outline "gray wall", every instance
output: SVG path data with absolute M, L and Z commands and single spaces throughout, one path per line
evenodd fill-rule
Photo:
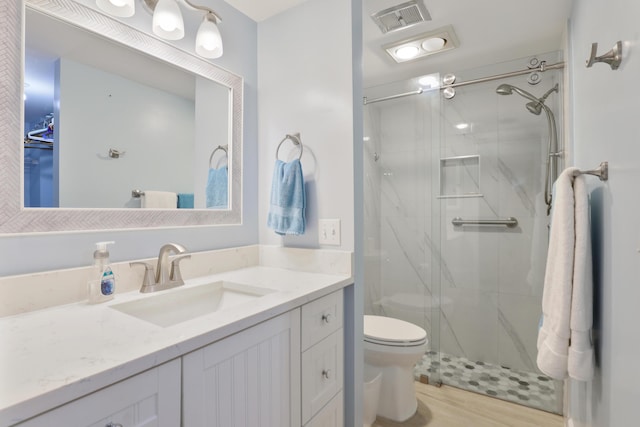
M 311 0 L 294 7 L 259 24 L 259 89 L 260 187 L 259 212 L 260 242 L 264 244 L 281 244 L 300 247 L 318 247 L 318 219 L 341 219 L 341 246 L 334 249 L 354 250 L 353 205 L 353 111 L 352 88 L 351 3 L 343 0 Z M 301 236 L 279 236 L 266 226 L 276 148 L 285 135 L 299 131 L 304 148 L 301 160 L 307 194 L 306 217 L 306 233 Z M 289 160 L 298 154 L 297 148 L 288 140 L 279 151 L 281 160 Z M 331 22 L 331 31 L 326 31 L 326 22 Z
M 596 167 L 601 161 L 609 161 L 610 169 L 609 182 L 603 183 L 592 177 L 587 180 L 591 187 L 593 240 L 596 283 L 595 329 L 597 360 L 597 370 L 591 397 L 589 387 L 584 395 L 576 395 L 572 409 L 578 409 L 576 426 L 620 427 L 637 424 L 638 403 L 640 399 L 640 370 L 637 363 L 640 346 L 638 337 L 640 289 L 638 285 L 640 258 L 638 251 L 640 234 L 638 187 L 640 180 L 640 132 L 638 128 L 640 85 L 637 78 L 640 73 L 640 35 L 638 24 L 640 13 L 640 3 L 634 0 L 592 0 L 574 2 L 570 28 L 571 71 L 575 165 L 583 169 Z M 623 62 L 619 70 L 613 72 L 606 64 L 596 64 L 591 68 L 584 68 L 593 41 L 599 43 L 599 55 L 608 51 L 617 40 L 623 40 Z

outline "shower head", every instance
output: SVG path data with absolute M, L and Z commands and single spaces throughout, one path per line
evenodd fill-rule
M 512 85 L 508 84 L 502 84 L 497 87 L 496 92 L 501 95 L 511 95 L 514 91 L 525 98 L 530 100 L 531 102 L 527 103 L 526 106 L 527 110 L 536 115 L 540 115 L 543 108 L 545 108 L 544 102 L 549 95 L 554 91 L 558 92 L 558 84 L 557 84 L 543 95 L 541 98 L 537 98 L 530 93 Z
M 496 92 L 501 95 L 511 95 L 513 92 L 513 86 L 508 84 L 502 84 L 497 87 Z
M 538 98 L 531 94 L 519 88 L 509 84 L 500 84 L 496 90 L 499 95 L 510 95 L 515 92 L 524 97 L 534 102 L 539 102 Z
M 553 92 L 558 92 L 558 84 L 557 84 L 549 90 L 540 98 L 536 101 L 533 101 L 526 104 L 526 108 L 532 113 L 539 116 L 544 106 L 544 103 L 549 95 Z
M 548 158 L 545 182 L 544 199 L 547 206 L 547 214 L 549 214 L 551 207 L 551 186 L 557 175 L 557 157 L 559 153 L 557 145 L 557 132 L 554 115 L 550 108 L 544 104 L 547 97 L 553 92 L 558 90 L 558 83 L 544 94 L 541 98 L 537 98 L 532 94 L 510 84 L 501 84 L 496 89 L 497 94 L 502 95 L 510 95 L 514 92 L 531 101 L 526 104 L 527 110 L 536 115 L 540 115 L 543 108 L 546 114 L 549 128 L 549 139 L 547 156 Z
M 538 101 L 533 101 L 526 104 L 526 107 L 528 111 L 535 115 L 540 115 L 542 111 L 543 106 L 542 102 Z

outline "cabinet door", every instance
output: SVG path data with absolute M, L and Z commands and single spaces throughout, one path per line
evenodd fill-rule
M 300 331 L 299 308 L 183 356 L 183 427 L 283 427 L 300 425 Z
M 110 426 L 135 427 L 175 427 L 180 425 L 180 360 L 177 359 L 103 389 L 17 425 L 21 427 L 45 427 L 57 426 L 100 427 Z

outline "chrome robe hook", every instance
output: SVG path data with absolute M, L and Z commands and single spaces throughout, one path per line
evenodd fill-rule
M 589 68 L 595 63 L 601 62 L 609 64 L 612 70 L 617 70 L 621 64 L 622 58 L 622 42 L 618 41 L 613 47 L 610 51 L 601 56 L 597 56 L 598 43 L 592 43 L 591 53 L 589 58 L 586 63 L 586 67 Z

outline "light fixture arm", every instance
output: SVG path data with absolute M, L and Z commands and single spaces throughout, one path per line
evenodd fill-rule
M 206 12 L 208 17 L 214 18 L 214 22 L 217 24 L 223 21 L 216 12 L 211 9 L 204 6 L 200 6 L 192 3 L 188 0 L 182 0 L 186 5 L 193 9 L 202 11 Z M 152 14 L 159 0 L 142 0 L 143 3 Z
M 194 9 L 204 11 L 206 12 L 208 16 L 213 17 L 216 24 L 222 22 L 221 18 L 219 16 L 216 12 L 211 9 L 204 6 L 195 5 L 188 0 L 183 0 L 185 4 Z

